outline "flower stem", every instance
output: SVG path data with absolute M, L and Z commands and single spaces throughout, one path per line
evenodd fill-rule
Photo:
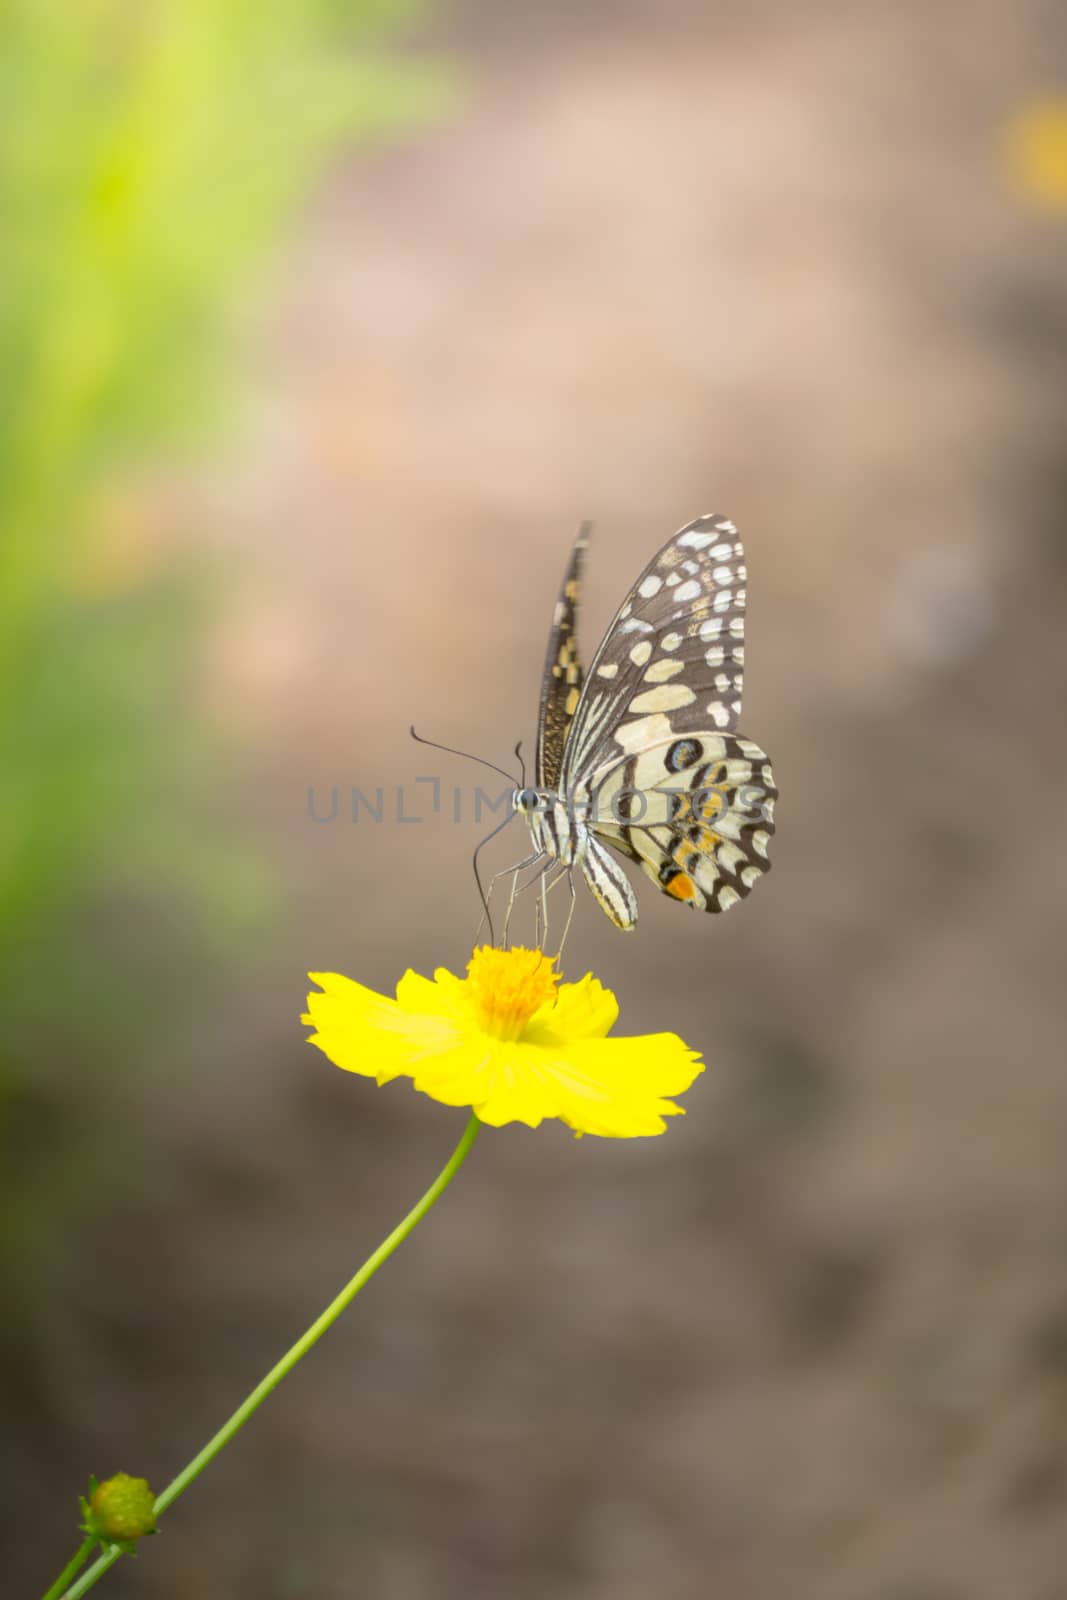
M 436 1180 L 406 1216 L 369 1257 L 343 1289 L 303 1335 L 277 1363 L 197 1455 L 158 1496 L 154 1506 L 157 1516 L 167 1509 L 222 1450 L 266 1398 L 336 1320 L 375 1273 L 407 1237 L 442 1195 L 467 1157 L 481 1126 L 478 1116 L 472 1112 L 461 1140 Z M 112 1545 L 66 1593 L 65 1600 L 79 1600 L 123 1553 Z M 56 1581 L 45 1600 L 61 1592 Z
M 89 1534 L 79 1549 L 44 1595 L 43 1600 L 59 1600 L 75 1575 L 89 1557 L 98 1541 L 96 1535 Z

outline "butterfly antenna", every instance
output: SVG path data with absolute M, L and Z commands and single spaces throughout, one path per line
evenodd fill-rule
M 514 785 L 516 781 L 513 774 L 509 773 L 495 764 L 471 753 L 426 739 L 417 734 L 413 725 L 410 726 L 410 735 L 415 741 L 428 746 L 481 764 L 503 776 Z
M 514 752 L 515 758 L 520 762 L 521 775 L 519 787 L 524 789 L 526 785 L 526 765 L 525 760 L 522 754 L 522 742 L 521 739 L 516 744 Z

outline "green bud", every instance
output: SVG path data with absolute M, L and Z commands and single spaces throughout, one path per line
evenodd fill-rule
M 154 1496 L 146 1480 L 119 1473 L 98 1485 L 91 1479 L 89 1499 L 81 1501 L 85 1531 L 93 1534 L 104 1544 L 117 1545 L 129 1552 L 140 1537 L 155 1532 Z

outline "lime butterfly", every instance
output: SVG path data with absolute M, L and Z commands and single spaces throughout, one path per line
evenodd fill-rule
M 756 744 L 739 734 L 744 656 L 745 565 L 742 545 L 732 521 L 709 514 L 681 528 L 652 560 L 622 604 L 584 675 L 574 630 L 589 529 L 583 527 L 576 538 L 550 630 L 540 701 L 534 783 L 514 790 L 510 803 L 531 828 L 534 861 L 544 868 L 556 863 L 569 875 L 577 864 L 596 900 L 616 926 L 627 931 L 637 924 L 638 906 L 631 882 L 613 851 L 637 863 L 665 894 L 691 908 L 714 912 L 730 909 L 767 873 L 777 791 L 768 758 Z

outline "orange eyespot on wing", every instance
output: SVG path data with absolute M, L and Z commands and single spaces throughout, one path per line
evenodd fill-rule
M 679 871 L 669 879 L 664 886 L 665 891 L 669 896 L 684 902 L 691 902 L 695 897 L 695 887 L 690 877 L 685 872 Z

